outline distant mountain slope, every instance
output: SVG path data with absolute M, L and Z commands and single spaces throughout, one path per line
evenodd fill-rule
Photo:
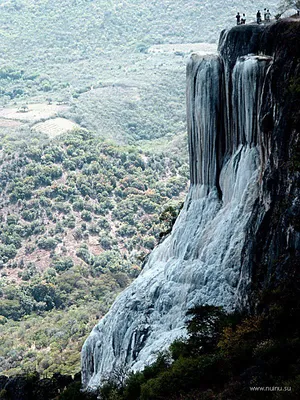
M 108 136 L 123 143 L 133 142 L 140 139 L 149 139 L 181 133 L 185 130 L 185 60 L 183 56 L 194 49 L 190 47 L 181 54 L 148 54 L 147 50 L 152 44 L 171 43 L 216 42 L 220 31 L 235 24 L 236 11 L 246 12 L 247 21 L 255 20 L 256 6 L 248 0 L 242 4 L 238 1 L 216 1 L 165 0 L 159 1 L 131 0 L 127 1 L 87 0 L 38 1 L 22 0 L 0 1 L 0 83 L 1 103 L 5 106 L 14 102 L 21 104 L 25 102 L 44 102 L 48 99 L 65 100 L 71 105 L 71 112 L 63 114 L 83 126 L 103 136 Z M 273 15 L 277 1 L 270 1 L 268 5 Z

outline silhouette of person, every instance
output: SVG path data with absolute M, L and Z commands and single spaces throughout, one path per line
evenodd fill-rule
M 239 11 L 236 16 L 237 24 L 238 25 L 240 25 L 241 15 L 240 17 Z
M 261 14 L 259 9 L 256 15 L 257 20 L 257 24 L 260 24 L 261 22 Z
M 246 22 L 246 17 L 244 13 L 243 12 L 243 16 L 241 18 L 241 24 L 245 24 Z

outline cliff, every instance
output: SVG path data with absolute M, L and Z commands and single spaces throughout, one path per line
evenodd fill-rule
M 158 352 L 165 348 L 177 337 L 185 334 L 186 311 L 198 304 L 222 305 L 229 311 L 236 309 L 256 309 L 258 305 L 257 293 L 263 288 L 276 287 L 286 274 L 298 274 L 300 242 L 299 224 L 300 116 L 299 110 L 300 78 L 300 54 L 298 44 L 300 33 L 300 20 L 289 19 L 265 27 L 253 25 L 236 27 L 221 34 L 218 55 L 202 57 L 193 54 L 187 67 L 187 113 L 189 141 L 191 186 L 184 207 L 169 236 L 152 253 L 141 275 L 117 299 L 109 312 L 92 331 L 82 350 L 82 364 L 83 386 L 87 389 L 95 389 L 105 377 L 117 368 L 122 367 L 138 370 L 155 360 Z

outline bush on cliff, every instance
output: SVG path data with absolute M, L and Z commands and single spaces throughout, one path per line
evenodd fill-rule
M 171 346 L 169 352 L 160 356 L 156 363 L 135 374 L 131 374 L 122 386 L 116 386 L 113 381 L 106 384 L 105 399 L 132 400 L 190 399 L 253 400 L 258 398 L 282 400 L 287 398 L 298 399 L 300 395 L 300 344 L 298 323 L 300 310 L 300 299 L 298 295 L 299 278 L 290 276 L 282 284 L 279 288 L 261 292 L 258 298 L 258 312 L 254 315 L 226 314 L 221 308 L 207 305 L 194 308 L 188 314 L 192 317 L 188 323 L 187 329 L 189 334 L 187 339 L 178 339 Z M 269 387 L 262 393 L 253 391 L 252 387 Z M 278 390 L 272 388 L 278 386 Z

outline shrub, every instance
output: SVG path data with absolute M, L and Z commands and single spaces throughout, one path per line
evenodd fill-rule
M 65 257 L 67 258 L 58 259 L 60 260 L 55 260 L 52 264 L 52 265 L 55 269 L 58 272 L 62 272 L 67 270 L 73 267 L 74 266 L 74 262 L 73 261 L 70 257 Z
M 14 258 L 16 256 L 17 252 L 16 247 L 12 244 L 8 245 L 4 245 L 0 244 L 0 260 L 4 263 L 5 263 L 9 260 Z
M 154 247 L 156 243 L 156 239 L 152 236 L 148 236 L 150 237 L 146 237 L 143 242 L 144 247 L 146 247 L 148 249 L 152 250 Z
M 79 382 L 74 382 L 67 386 L 67 388 L 59 395 L 58 400 L 96 400 L 98 396 L 91 394 L 93 393 L 85 393 L 81 392 L 81 383 Z
M 19 301 L 20 300 L 14 299 L 13 300 L 7 299 L 0 299 L 0 315 L 6 318 L 16 320 L 20 319 L 25 313 Z
M 92 216 L 90 212 L 91 211 L 83 210 L 81 214 L 81 218 L 85 221 L 88 222 L 92 220 Z
M 54 238 L 48 237 L 50 238 L 42 237 L 38 242 L 37 244 L 39 248 L 46 250 L 52 250 L 56 248 L 57 244 L 57 240 Z

